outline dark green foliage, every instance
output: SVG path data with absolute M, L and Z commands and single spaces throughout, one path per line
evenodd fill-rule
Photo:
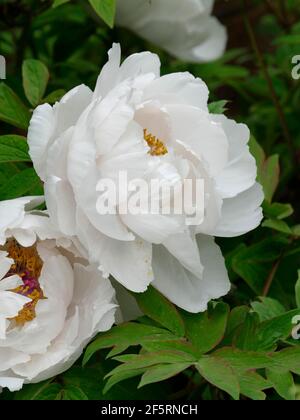
M 83 359 L 66 373 L 43 383 L 25 386 L 22 391 L 13 394 L 5 391 L 0 395 L 0 399 L 31 400 L 171 399 L 176 397 L 201 400 L 212 399 L 294 400 L 300 398 L 300 342 L 292 338 L 293 317 L 300 314 L 300 214 L 299 187 L 300 145 L 299 113 L 300 107 L 300 80 L 292 79 L 292 57 L 300 54 L 300 0 L 251 1 L 248 11 L 243 10 L 242 1 L 217 1 L 215 10 L 229 30 L 229 48 L 223 57 L 215 62 L 204 64 L 189 64 L 175 59 L 123 29 L 114 28 L 115 1 L 111 0 L 46 0 L 5 0 L 0 2 L 0 54 L 7 58 L 7 80 L 0 82 L 0 200 L 43 193 L 43 187 L 32 166 L 25 137 L 33 107 L 46 102 L 55 103 L 67 90 L 83 82 L 93 88 L 100 69 L 107 59 L 107 51 L 113 42 L 121 42 L 123 55 L 148 49 L 158 52 L 162 60 L 162 72 L 188 71 L 205 80 L 211 92 L 210 111 L 216 113 L 224 113 L 248 125 L 252 134 L 250 148 L 257 161 L 259 182 L 263 185 L 265 196 L 263 225 L 254 232 L 239 238 L 218 240 L 224 254 L 233 287 L 231 293 L 220 302 L 212 302 L 204 314 L 190 314 L 178 309 L 151 287 L 145 294 L 135 296 L 144 316 L 136 321 L 118 326 L 96 338 L 86 349 Z M 163 380 L 164 386 L 156 385 Z

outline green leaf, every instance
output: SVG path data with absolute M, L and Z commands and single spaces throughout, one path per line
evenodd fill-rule
M 112 27 L 113 29 L 116 10 L 116 0 L 89 0 L 89 2 L 95 11 L 111 29 Z
M 134 369 L 122 371 L 113 375 L 114 376 L 110 376 L 103 390 L 103 394 L 105 394 L 114 386 L 120 382 L 124 380 L 138 376 L 139 376 L 145 372 L 145 368 L 142 368 L 138 369 Z
M 0 200 L 7 200 L 17 198 L 25 195 L 41 184 L 40 180 L 33 168 L 29 168 L 17 173 L 7 183 L 0 187 Z
M 214 102 L 213 102 L 208 105 L 209 111 L 212 114 L 223 114 L 225 113 L 227 109 L 226 106 L 228 103 L 228 101 L 226 100 L 222 100 Z
M 237 372 L 242 372 L 251 370 L 262 369 L 268 367 L 272 368 L 278 366 L 276 361 L 270 355 L 263 352 L 253 351 L 246 351 L 227 347 L 229 348 L 223 348 L 216 351 L 211 354 L 216 358 L 220 358 L 230 365 L 233 370 Z
M 23 80 L 23 85 L 26 96 L 29 102 L 35 107 L 40 103 L 45 93 L 49 78 L 49 72 L 47 68 L 41 61 L 33 59 L 28 59 L 23 62 L 22 70 Z
M 224 340 L 222 341 L 222 345 L 226 346 L 227 345 L 231 344 L 232 340 L 232 337 L 236 329 L 242 324 L 243 324 L 249 312 L 249 308 L 246 306 L 240 306 L 232 309 L 229 316 L 226 331 Z
M 300 375 L 300 346 L 294 346 L 296 347 L 291 347 L 283 350 L 279 352 L 274 353 L 273 358 L 280 370 L 284 369 L 292 372 L 298 375 Z
M 196 359 L 185 353 L 173 351 L 141 354 L 133 354 L 121 356 L 114 358 L 116 360 L 123 363 L 114 369 L 105 376 L 109 378 L 104 391 L 106 392 L 117 383 L 121 381 L 141 374 L 147 371 L 152 372 L 152 369 L 159 368 L 166 365 L 169 366 L 169 370 L 173 372 L 173 366 L 182 366 L 182 370 L 184 370 L 192 364 Z M 167 377 L 159 379 L 157 379 L 157 375 L 152 375 L 149 373 L 150 376 L 146 375 L 148 382 L 142 378 L 140 387 L 149 383 L 156 382 L 160 380 L 167 379 Z
M 209 382 L 213 385 L 217 387 L 231 395 L 234 400 L 238 400 L 240 393 L 240 388 L 238 379 L 236 375 L 230 365 L 220 358 L 211 356 L 201 358 L 196 365 L 196 367 L 202 376 Z
M 70 2 L 70 0 L 54 0 L 52 6 L 54 8 L 58 7 L 66 3 Z
M 277 188 L 279 183 L 280 170 L 279 161 L 279 155 L 273 155 L 267 159 L 264 163 L 263 167 L 261 169 L 259 176 L 259 180 L 263 187 L 265 196 L 265 200 L 270 203 Z
M 288 312 L 270 320 L 265 321 L 258 326 L 256 333 L 255 341 L 255 345 L 258 350 L 265 350 L 267 351 L 271 349 L 281 341 L 286 340 L 291 334 L 293 325 L 292 321 L 294 317 L 300 315 L 300 310 L 296 309 Z
M 279 342 L 287 339 L 291 334 L 293 325 L 292 321 L 294 317 L 300 315 L 300 309 L 290 311 L 272 319 L 260 323 L 257 313 L 249 313 L 243 325 L 236 331 L 234 343 L 241 350 L 265 351 L 273 350 L 277 346 Z
M 195 357 L 199 357 L 199 353 L 198 349 L 184 339 L 180 339 L 182 340 L 168 340 L 170 341 L 165 340 L 152 342 L 148 341 L 143 342 L 143 349 L 144 349 L 149 352 L 152 352 L 168 350 L 174 351 L 175 350 L 189 354 Z
M 190 354 L 179 351 L 170 350 L 168 351 L 164 351 L 151 353 L 139 354 L 128 354 L 120 356 L 114 357 L 114 359 L 124 364 L 116 368 L 115 371 L 121 368 L 126 370 L 128 369 L 143 368 L 158 364 L 189 362 L 191 364 L 198 359 Z M 112 372 L 107 375 L 112 376 Z
M 294 236 L 296 236 L 300 237 L 300 225 L 297 225 L 292 227 L 292 232 Z
M 259 171 L 260 171 L 264 163 L 266 157 L 263 149 L 257 141 L 252 135 L 250 138 L 249 145 L 250 151 L 256 160 L 257 166 Z
M 43 97 L 42 103 L 46 103 L 53 104 L 56 102 L 60 101 L 63 96 L 65 95 L 66 91 L 63 89 L 59 89 L 52 92 L 44 98 Z
M 253 302 L 252 301 L 251 306 L 255 312 L 259 314 L 260 320 L 263 321 L 271 319 L 284 314 L 286 310 L 282 304 L 278 301 L 274 299 L 267 297 L 260 297 L 260 302 Z
M 292 234 L 292 231 L 288 224 L 282 220 L 271 219 L 267 219 L 269 220 L 265 220 L 262 224 L 262 227 L 266 227 L 285 234 L 290 235 Z
M 190 365 L 187 363 L 173 363 L 175 364 L 165 365 L 155 366 L 147 370 L 143 375 L 139 385 L 139 388 L 149 384 L 159 382 L 170 378 L 177 375 L 178 374 L 187 369 Z
M 87 347 L 84 357 L 83 364 L 85 365 L 95 353 L 101 349 L 112 347 L 117 347 L 124 351 L 130 346 L 143 345 L 144 342 L 153 342 L 163 340 L 178 340 L 179 337 L 174 336 L 173 334 L 163 329 L 146 325 L 135 323 L 126 323 L 111 329 L 111 330 L 106 333 L 101 334 L 98 338 Z
M 69 388 L 69 386 L 75 386 L 85 393 L 84 394 L 89 398 L 87 399 L 96 401 L 103 400 L 140 400 L 165 399 L 170 391 L 167 383 L 163 389 L 158 389 L 154 386 L 146 387 L 141 390 L 137 390 L 138 381 L 133 377 L 141 375 L 144 371 L 142 370 L 135 375 L 128 371 L 123 374 L 123 379 L 121 378 L 122 374 L 109 378 L 105 387 L 105 382 L 104 377 L 109 371 L 115 367 L 115 362 L 111 360 L 104 360 L 104 350 L 97 355 L 97 360 L 84 368 L 76 365 L 59 377 L 59 381 L 64 384 L 64 389 Z M 116 386 L 111 390 L 106 388 L 111 388 L 114 384 Z M 127 379 L 124 383 L 117 383 Z M 111 387 L 107 386 L 112 382 Z M 106 393 L 104 396 L 104 390 Z
M 178 336 L 184 336 L 185 332 L 185 329 L 183 321 L 178 312 L 175 306 L 170 302 L 161 294 L 157 290 L 150 286 L 145 293 L 137 294 L 136 292 L 134 295 L 141 310 L 146 315 L 163 326 L 171 331 Z
M 272 384 L 260 375 L 255 372 L 249 371 L 238 374 L 239 383 L 240 383 L 241 394 L 253 400 L 258 400 L 258 401 L 266 399 L 266 394 L 261 391 L 272 387 Z
M 294 213 L 294 210 L 291 204 L 273 203 L 271 204 L 267 202 L 265 202 L 263 206 L 266 217 L 267 216 L 271 219 L 277 219 L 281 220 L 286 218 L 290 216 Z
M 4 83 L 0 83 L 0 120 L 19 128 L 26 130 L 28 128 L 30 117 L 30 112 L 19 98 L 10 87 L 9 87 Z
M 229 312 L 229 305 L 222 303 L 219 303 L 213 308 L 203 313 L 193 314 L 181 311 L 186 327 L 186 333 L 187 337 L 197 350 L 200 355 L 208 352 L 217 346 L 222 340 L 225 333 Z
M 288 238 L 285 238 L 281 237 L 271 237 L 249 247 L 244 247 L 232 258 L 232 269 L 242 278 L 243 278 L 250 288 L 258 295 L 262 294 L 265 282 L 272 268 L 274 263 L 280 256 L 285 247 L 288 246 L 289 242 Z
M 271 203 L 274 194 L 278 186 L 279 182 L 280 169 L 279 162 L 279 155 L 274 155 L 268 158 L 267 158 L 262 148 L 253 136 L 252 136 L 249 143 L 250 150 L 256 160 L 258 169 L 258 175 L 257 179 L 263 187 L 265 198 L 268 203 Z
M 60 395 L 62 388 L 61 384 L 53 383 L 49 380 L 47 381 L 36 384 L 25 385 L 21 391 L 15 393 L 14 398 L 16 400 L 53 400 L 60 399 Z
M 272 369 L 267 369 L 266 374 L 267 372 L 267 377 L 276 391 L 280 396 L 286 400 L 296 400 L 296 391 L 293 376 L 289 371 L 283 371 Z
M 286 35 L 276 38 L 274 42 L 277 44 L 282 44 L 297 45 L 297 47 L 300 43 L 300 35 L 298 34 L 288 34 L 290 35 Z
M 28 145 L 25 137 L 20 136 L 16 135 L 4 135 L 0 137 L 0 163 L 13 162 L 29 162 L 31 161 L 30 157 L 28 153 Z
M 298 279 L 295 286 L 295 291 L 297 307 L 300 308 L 300 270 L 298 270 Z
M 89 399 L 87 395 L 78 387 L 70 384 L 71 385 L 66 386 L 61 392 L 62 398 L 60 399 L 65 400 L 87 400 Z

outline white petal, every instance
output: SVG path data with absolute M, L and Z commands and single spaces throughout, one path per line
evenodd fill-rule
M 113 44 L 112 48 L 109 52 L 109 61 L 103 68 L 99 76 L 94 94 L 94 99 L 101 97 L 105 97 L 109 91 L 113 89 L 117 84 L 127 79 L 132 78 L 149 73 L 153 73 L 158 78 L 160 74 L 160 61 L 157 55 L 146 52 L 131 55 L 120 66 L 121 54 L 120 44 Z
M 24 382 L 24 379 L 19 378 L 11 377 L 0 376 L 0 391 L 2 386 L 2 388 L 8 388 L 11 392 L 15 392 L 21 390 L 23 386 Z
M 73 345 L 78 347 L 82 346 L 86 341 L 91 339 L 97 332 L 104 331 L 112 326 L 114 318 L 108 328 L 106 324 L 102 325 L 101 321 L 106 313 L 109 312 L 117 307 L 115 300 L 115 292 L 109 280 L 103 278 L 98 270 L 94 267 L 85 267 L 79 264 L 75 264 L 74 268 L 75 282 L 74 296 L 70 310 L 72 311 L 72 306 L 78 305 L 79 311 L 79 332 Z
M 209 114 L 195 107 L 180 105 L 168 105 L 166 108 L 170 116 L 172 123 L 172 130 L 173 138 L 182 142 L 189 146 L 194 153 L 206 164 L 206 169 L 211 176 L 216 176 L 223 170 L 228 160 L 228 141 L 221 124 L 213 122 Z
M 205 83 L 200 79 L 195 77 L 186 71 L 185 73 L 176 73 L 165 75 L 153 81 L 144 91 L 143 100 L 147 101 L 152 99 L 159 100 L 163 104 L 174 104 L 178 105 L 180 104 L 194 106 L 206 111 L 208 110 L 207 105 L 209 92 Z
M 30 356 L 22 352 L 18 352 L 11 348 L 7 348 L 3 347 L 5 348 L 0 348 L 0 375 L 1 377 L 1 372 L 3 372 L 9 369 L 10 369 L 17 364 L 21 363 L 25 363 L 29 361 L 30 360 Z
M 0 251 L 0 291 L 3 280 L 1 279 L 7 274 L 10 269 L 11 265 L 14 263 L 13 259 L 7 257 L 7 253 L 2 251 Z
M 97 187 L 99 179 L 98 170 L 92 166 L 86 177 L 86 180 L 78 190 L 76 196 L 77 203 L 82 209 L 92 225 L 98 230 L 109 237 L 112 238 L 123 241 L 131 241 L 135 238 L 132 233 L 128 231 L 126 227 L 122 222 L 118 215 L 114 214 L 100 214 L 97 209 L 97 201 L 101 194 L 97 192 Z
M 71 236 L 75 235 L 76 231 L 76 220 L 75 218 L 76 204 L 73 191 L 68 181 L 62 180 L 58 178 L 54 177 L 49 177 L 45 185 L 45 195 L 49 214 L 52 220 L 53 225 L 57 227 L 63 234 Z
M 47 167 L 46 162 L 48 149 L 56 138 L 61 136 L 63 132 L 74 125 L 81 114 L 91 101 L 92 97 L 92 93 L 90 89 L 84 85 L 80 85 L 68 92 L 59 102 L 55 104 L 53 108 L 49 104 L 40 105 L 34 112 L 29 126 L 28 137 L 29 151 L 35 168 L 40 177 L 44 181 L 47 174 Z
M 0 292 L 3 291 L 7 291 L 15 289 L 20 286 L 24 284 L 23 283 L 21 279 L 18 275 L 13 275 L 11 276 L 0 280 Z
M 102 278 L 100 274 L 96 269 L 91 267 L 87 268 L 76 263 L 74 267 L 75 285 L 73 299 L 68 311 L 69 317 L 61 333 L 53 341 L 45 354 L 41 355 L 34 355 L 29 363 L 19 365 L 14 368 L 14 372 L 25 377 L 33 382 L 38 382 L 62 373 L 72 365 L 80 355 L 86 344 L 94 337 L 97 332 L 105 331 L 113 326 L 116 307 L 114 300 L 114 291 L 109 281 Z
M 227 39 L 226 29 L 213 17 L 209 17 L 212 11 L 213 0 L 185 0 L 184 4 L 181 0 L 153 0 L 150 2 L 146 0 L 119 0 L 117 10 L 116 21 L 118 25 L 126 27 L 135 32 L 142 37 L 166 50 L 171 54 L 186 61 L 197 62 L 209 61 L 220 57 L 224 52 Z
M 211 234 L 222 237 L 233 237 L 242 235 L 258 227 L 263 218 L 262 208 L 260 207 L 264 199 L 262 187 L 257 183 L 248 190 L 240 194 L 233 198 L 225 199 L 222 210 L 221 220 Z
M 203 277 L 197 277 L 187 270 L 162 246 L 154 246 L 153 253 L 153 266 L 155 278 L 153 285 L 170 300 L 181 308 L 194 313 L 205 311 L 208 303 L 211 299 L 215 299 L 227 294 L 230 289 L 230 284 L 223 257 L 219 248 L 214 242 L 213 238 L 199 235 L 197 239 L 201 260 L 204 267 Z
M 185 21 L 193 16 L 197 13 L 203 13 L 210 9 L 213 2 L 213 0 L 185 0 L 184 4 L 181 0 L 151 0 L 151 3 L 147 0 L 118 0 L 117 7 L 117 13 L 116 18 L 117 24 L 124 25 L 130 27 L 140 26 L 147 22 L 155 19 L 164 21 L 164 20 L 168 19 L 176 21 L 180 20 Z
M 222 198 L 231 198 L 253 186 L 255 184 L 257 173 L 256 161 L 249 151 L 248 143 L 250 136 L 250 132 L 247 126 L 243 124 L 238 124 L 234 121 L 228 119 L 224 116 L 220 115 L 221 116 L 213 116 L 214 121 L 221 123 L 227 136 L 229 144 L 229 158 L 228 163 L 222 172 L 216 177 L 216 187 Z
M 68 178 L 75 192 L 78 187 L 80 187 L 88 171 L 92 165 L 95 165 L 96 154 L 96 146 L 93 138 L 94 132 L 93 127 L 91 127 L 89 115 L 95 105 L 93 102 L 85 111 L 77 122 L 70 145 L 67 164 Z
M 121 49 L 120 44 L 116 44 L 114 43 L 112 47 L 108 53 L 109 59 L 103 68 L 98 78 L 94 93 L 94 99 L 100 97 L 104 97 L 114 86 L 118 77 L 121 60 Z
M 192 238 L 191 232 L 183 232 L 185 233 L 175 234 L 169 237 L 163 244 L 167 249 L 185 268 L 193 273 L 197 277 L 202 277 L 203 271 L 203 267 L 200 258 L 198 247 L 196 240 Z
M 189 47 L 184 48 L 184 43 L 182 44 L 183 48 L 179 48 L 175 51 L 175 45 L 170 46 L 170 53 L 177 56 L 184 61 L 196 62 L 197 63 L 212 61 L 218 59 L 224 54 L 228 38 L 226 28 L 214 17 L 210 17 L 203 21 L 202 22 L 194 20 L 189 29 Z
M 183 229 L 182 224 L 182 219 L 181 217 L 161 215 L 162 214 L 151 214 L 151 213 L 143 215 L 134 215 L 129 213 L 125 215 L 122 215 L 121 218 L 125 225 L 131 230 L 146 241 L 153 243 L 159 244 L 165 241 L 169 236 L 174 234 Z
M 120 73 L 120 81 L 125 80 L 129 78 L 134 78 L 143 74 L 152 73 L 157 77 L 161 76 L 160 75 L 160 66 L 161 66 L 159 57 L 155 54 L 148 52 L 141 52 L 143 53 L 138 53 L 130 55 L 129 57 L 125 59 L 121 66 Z
M 49 257 L 45 260 L 39 281 L 44 294 L 47 299 L 39 300 L 36 307 L 36 318 L 32 321 L 25 324 L 21 331 L 14 329 L 10 331 L 6 339 L 6 345 L 14 347 L 17 350 L 29 353 L 45 353 L 51 342 L 63 330 L 65 322 L 68 307 L 71 301 L 73 293 L 73 271 L 67 259 L 61 255 Z
M 0 202 L 0 244 L 4 244 L 6 241 L 6 232 L 9 228 L 10 230 L 20 226 L 24 219 L 25 214 L 25 210 L 29 210 L 33 207 L 43 202 L 45 200 L 41 197 L 24 197 L 16 199 L 4 201 Z
M 27 303 L 31 302 L 31 299 L 16 293 L 9 291 L 1 291 L 0 294 L 0 316 L 6 318 L 12 318 L 19 314 L 18 313 Z
M 13 318 L 18 315 L 19 311 L 28 303 L 31 302 L 31 299 L 16 293 L 8 291 L 0 291 L 0 340 L 6 340 L 6 332 L 8 324 L 10 318 Z
M 108 272 L 123 285 L 130 290 L 136 292 L 142 292 L 146 290 L 148 285 L 153 281 L 153 274 L 151 266 L 152 256 L 152 245 L 140 239 L 130 242 L 123 242 L 109 239 L 107 240 L 105 249 L 102 253 L 102 258 L 100 262 L 104 272 Z
M 107 113 L 107 100 L 104 99 L 94 110 L 94 121 L 95 139 L 98 154 L 102 155 L 110 151 L 124 133 L 128 125 L 133 118 L 134 112 L 132 108 L 122 100 L 114 101 L 114 107 L 110 109 L 109 114 L 105 118 L 101 118 L 102 110 L 103 108 Z
M 61 179 L 67 179 L 67 167 L 66 163 L 68 159 L 69 150 L 70 142 L 71 142 L 74 130 L 74 127 L 72 126 L 61 134 L 52 144 L 48 149 L 46 158 L 47 172 L 48 176 L 50 174 L 57 177 Z
M 28 140 L 29 150 L 30 156 L 32 160 L 36 171 L 42 180 L 44 180 L 46 175 L 46 168 L 45 164 L 46 156 L 45 154 L 50 141 L 54 133 L 56 121 L 53 109 L 49 104 L 44 104 L 39 106 L 34 110 L 33 115 L 31 119 L 28 131 Z
M 56 123 L 55 138 L 59 137 L 64 131 L 75 125 L 80 116 L 88 106 L 92 99 L 92 92 L 89 87 L 88 87 L 83 84 L 72 89 L 63 96 L 59 102 L 55 104 L 53 108 L 55 112 L 56 118 Z
M 101 270 L 107 275 L 111 274 L 113 277 L 127 288 L 135 292 L 142 292 L 146 290 L 148 285 L 153 281 L 153 274 L 151 266 L 152 260 L 152 245 L 140 239 L 128 242 L 120 241 L 108 238 L 93 228 L 84 215 L 79 213 L 78 216 L 78 236 L 83 244 L 88 250 L 91 261 L 101 266 Z

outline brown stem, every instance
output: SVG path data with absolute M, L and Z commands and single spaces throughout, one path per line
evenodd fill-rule
M 279 2 L 279 7 L 284 20 L 285 21 L 287 26 L 290 27 L 292 25 L 292 21 L 291 20 L 287 9 L 286 0 L 278 0 Z
M 282 261 L 285 257 L 286 256 L 288 251 L 293 244 L 293 243 L 299 239 L 300 238 L 295 235 L 291 235 L 289 238 L 289 243 L 285 249 L 283 250 L 278 258 L 274 263 L 272 268 L 264 285 L 262 296 L 266 297 L 268 294 L 273 283 L 275 276 L 280 265 Z
M 266 281 L 264 287 L 263 291 L 262 296 L 265 297 L 268 295 L 274 279 L 280 264 L 282 259 L 282 255 L 274 264 Z
M 289 25 L 283 14 L 281 9 L 280 9 L 274 4 L 274 0 L 264 0 L 265 3 L 267 7 L 270 11 L 272 13 L 275 15 L 279 23 L 281 23 L 285 28 L 289 27 Z
M 293 142 L 289 130 L 285 115 L 278 97 L 274 87 L 272 79 L 270 75 L 262 53 L 259 46 L 257 39 L 247 14 L 248 4 L 247 0 L 242 0 L 244 4 L 244 20 L 246 29 L 253 49 L 269 89 L 271 97 L 278 115 L 279 121 L 281 125 L 284 137 L 292 155 L 296 162 L 297 163 L 296 151 L 294 147 Z

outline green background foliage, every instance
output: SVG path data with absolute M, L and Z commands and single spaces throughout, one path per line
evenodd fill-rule
M 0 52 L 7 60 L 7 79 L 0 82 L 0 200 L 43 193 L 43 186 L 32 167 L 26 141 L 27 128 L 33 108 L 44 102 L 55 103 L 66 91 L 83 82 L 93 88 L 100 69 L 107 59 L 107 52 L 113 42 L 120 42 L 124 56 L 147 49 L 159 53 L 162 61 L 162 72 L 188 71 L 205 80 L 211 92 L 211 112 L 223 113 L 249 125 L 252 135 L 250 147 L 257 161 L 259 182 L 263 185 L 265 196 L 263 225 L 254 232 L 239 238 L 217 240 L 225 256 L 233 290 L 222 301 L 210 303 L 207 313 L 193 315 L 178 309 L 152 288 L 142 295 L 134 295 L 144 315 L 134 322 L 123 324 L 99 336 L 88 347 L 82 359 L 66 373 L 40 384 L 27 385 L 18 393 L 2 392 L 0 399 L 19 400 L 167 399 L 202 400 L 250 399 L 255 400 L 300 399 L 300 342 L 291 337 L 293 316 L 300 315 L 300 204 L 298 199 L 299 183 L 300 143 L 299 111 L 300 107 L 300 80 L 292 79 L 292 57 L 300 54 L 300 0 L 248 1 L 237 0 L 216 2 L 215 13 L 229 30 L 229 46 L 224 56 L 211 64 L 190 64 L 174 59 L 155 46 L 143 41 L 128 31 L 114 27 L 115 0 L 1 0 L 0 5 Z

